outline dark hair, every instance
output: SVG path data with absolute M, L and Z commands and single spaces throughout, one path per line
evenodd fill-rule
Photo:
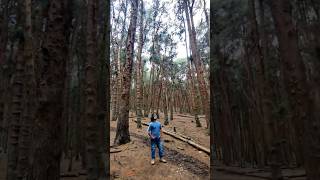
M 151 121 L 155 121 L 156 119 L 154 114 L 152 114 L 150 119 Z

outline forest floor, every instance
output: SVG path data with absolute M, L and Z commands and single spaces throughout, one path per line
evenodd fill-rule
M 111 179 L 135 180 L 154 179 L 176 180 L 181 179 L 187 180 L 189 179 L 196 180 L 209 179 L 209 174 L 210 156 L 204 152 L 200 151 L 189 145 L 168 135 L 164 134 L 164 140 L 165 158 L 168 163 L 162 163 L 158 161 L 158 154 L 156 154 L 156 165 L 150 165 L 150 144 L 147 132 L 147 126 L 143 126 L 139 129 L 134 121 L 136 118 L 134 114 L 130 113 L 129 127 L 131 142 L 125 145 L 117 147 L 122 152 L 111 153 L 110 157 L 111 175 Z M 172 132 L 174 127 L 178 133 L 182 134 L 191 138 L 192 141 L 209 149 L 210 145 L 210 137 L 206 128 L 205 120 L 203 116 L 200 116 L 200 121 L 203 127 L 197 127 L 191 115 L 181 114 L 174 114 L 174 120 L 163 128 Z M 213 174 L 214 180 L 256 180 L 269 179 L 270 173 L 266 170 L 252 169 L 248 168 L 230 167 L 224 166 L 217 163 L 215 167 L 214 176 Z M 287 179 L 294 180 L 305 180 L 304 171 L 299 169 L 284 169 L 283 173 Z M 116 129 L 116 122 L 111 122 L 110 127 L 111 132 L 110 137 L 110 144 L 112 145 L 115 137 Z M 149 123 L 149 118 L 144 118 L 142 122 Z M 162 113 L 159 120 L 163 124 L 164 122 Z
M 158 150 L 156 156 L 156 161 L 155 165 L 150 165 L 151 157 L 149 138 L 147 134 L 147 126 L 142 126 L 142 128 L 138 130 L 136 123 L 132 120 L 136 120 L 136 118 L 130 118 L 129 127 L 131 141 L 130 143 L 119 147 L 119 149 L 123 149 L 121 152 L 111 153 L 110 158 L 111 173 L 112 179 L 162 179 L 209 179 L 209 166 L 210 156 L 204 152 L 197 150 L 186 143 L 164 134 L 163 140 L 164 140 L 165 159 L 167 160 L 167 163 L 159 163 Z M 204 127 L 196 127 L 195 122 L 192 122 L 192 116 L 188 117 L 180 116 L 180 114 L 174 114 L 174 120 L 170 121 L 169 125 L 165 126 L 164 129 L 172 131 L 174 126 L 178 133 L 188 136 L 195 142 L 205 147 L 209 148 L 210 142 L 210 138 L 205 127 L 205 119 L 201 118 L 199 119 Z M 116 131 L 116 122 L 111 122 L 110 127 L 111 132 L 110 137 L 110 144 L 113 144 Z M 149 118 L 144 118 L 143 122 L 147 123 L 150 122 Z M 163 124 L 164 122 L 162 113 L 159 120 Z M 134 113 L 129 116 L 133 117 Z

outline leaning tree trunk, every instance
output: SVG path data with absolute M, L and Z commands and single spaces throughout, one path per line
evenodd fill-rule
M 293 121 L 299 137 L 301 137 L 299 145 L 303 147 L 304 155 L 304 165 L 306 170 L 307 178 L 311 180 L 316 180 L 320 179 L 320 159 L 319 161 L 320 153 L 320 143 L 319 139 L 320 135 L 319 126 L 319 119 L 317 119 L 313 113 L 315 113 L 313 103 L 313 98 L 309 95 L 310 89 L 306 75 L 306 69 L 302 59 L 298 45 L 298 38 L 294 23 L 292 21 L 291 12 L 292 12 L 290 0 L 271 0 L 271 10 L 277 32 L 277 35 L 279 42 L 281 61 L 283 68 L 283 73 L 285 86 L 288 93 L 293 115 Z
M 192 7 L 189 7 L 189 1 L 185 0 L 184 1 L 184 5 L 187 23 L 188 30 L 189 34 L 189 39 L 191 47 L 193 60 L 195 61 L 195 65 L 197 74 L 197 79 L 199 83 L 199 88 L 201 96 L 201 99 L 202 105 L 206 119 L 207 128 L 209 128 L 209 118 L 210 120 L 209 113 L 209 95 L 207 91 L 207 86 L 204 77 L 204 69 L 203 64 L 200 58 L 198 51 L 196 39 L 196 32 L 194 27 L 193 20 Z
M 138 0 L 132 0 L 132 13 L 129 26 L 128 33 L 126 49 L 126 61 L 124 65 L 123 71 L 122 81 L 123 79 L 123 86 L 121 96 L 119 113 L 120 111 L 119 118 L 117 123 L 117 127 L 116 136 L 114 142 L 115 146 L 116 145 L 124 144 L 130 142 L 129 125 L 129 112 L 130 98 L 131 80 L 133 61 L 134 45 L 136 29 L 138 9 Z
M 199 120 L 198 113 L 199 115 L 199 109 L 198 96 L 195 95 L 199 93 L 196 93 L 196 84 L 193 75 L 194 75 L 192 65 L 192 63 L 189 59 L 188 62 L 188 67 L 187 78 L 189 81 L 189 85 L 191 97 L 191 100 L 193 109 L 193 113 L 195 118 L 197 128 L 202 126 Z M 188 53 L 187 35 L 186 31 L 185 30 L 185 37 L 186 49 L 187 59 L 189 58 Z M 183 26 L 184 24 L 184 28 L 186 28 L 185 23 L 184 21 Z M 205 4 L 205 1 L 204 2 Z

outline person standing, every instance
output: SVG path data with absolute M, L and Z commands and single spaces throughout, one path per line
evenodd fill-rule
M 162 130 L 161 123 L 158 121 L 156 121 L 157 117 L 155 114 L 152 114 L 150 120 L 152 121 L 149 123 L 148 130 L 147 129 L 151 142 L 151 164 L 154 165 L 155 163 L 156 146 L 157 146 L 159 150 L 159 154 L 160 162 L 166 163 L 166 160 L 163 158 L 164 154 L 163 145 L 161 140 L 162 134 Z

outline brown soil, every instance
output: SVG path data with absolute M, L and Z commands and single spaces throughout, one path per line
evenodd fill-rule
M 194 148 L 186 143 L 164 134 L 164 140 L 165 158 L 168 163 L 160 163 L 157 156 L 155 165 L 150 164 L 151 157 L 150 144 L 147 132 L 147 126 L 144 126 L 140 129 L 138 129 L 136 123 L 132 120 L 135 118 L 130 118 L 130 133 L 131 143 L 119 147 L 123 151 L 116 153 L 111 153 L 111 157 L 110 159 L 112 179 L 172 179 L 209 179 L 209 166 L 210 156 L 205 153 Z M 200 128 L 196 126 L 195 122 L 190 122 L 194 119 L 191 117 L 182 117 L 175 115 L 175 119 L 169 123 L 169 125 L 164 127 L 165 129 L 173 131 L 173 127 L 176 127 L 177 132 L 190 137 L 194 141 L 199 144 L 208 148 L 210 143 L 210 137 L 207 133 L 207 130 L 203 127 Z M 115 135 L 116 122 L 111 122 L 111 128 L 110 141 L 112 145 Z M 200 119 L 200 120 L 205 127 L 205 119 Z M 145 118 L 142 122 L 149 122 L 149 118 Z M 160 122 L 163 124 L 162 114 L 160 116 Z M 135 116 L 132 113 L 131 116 Z

